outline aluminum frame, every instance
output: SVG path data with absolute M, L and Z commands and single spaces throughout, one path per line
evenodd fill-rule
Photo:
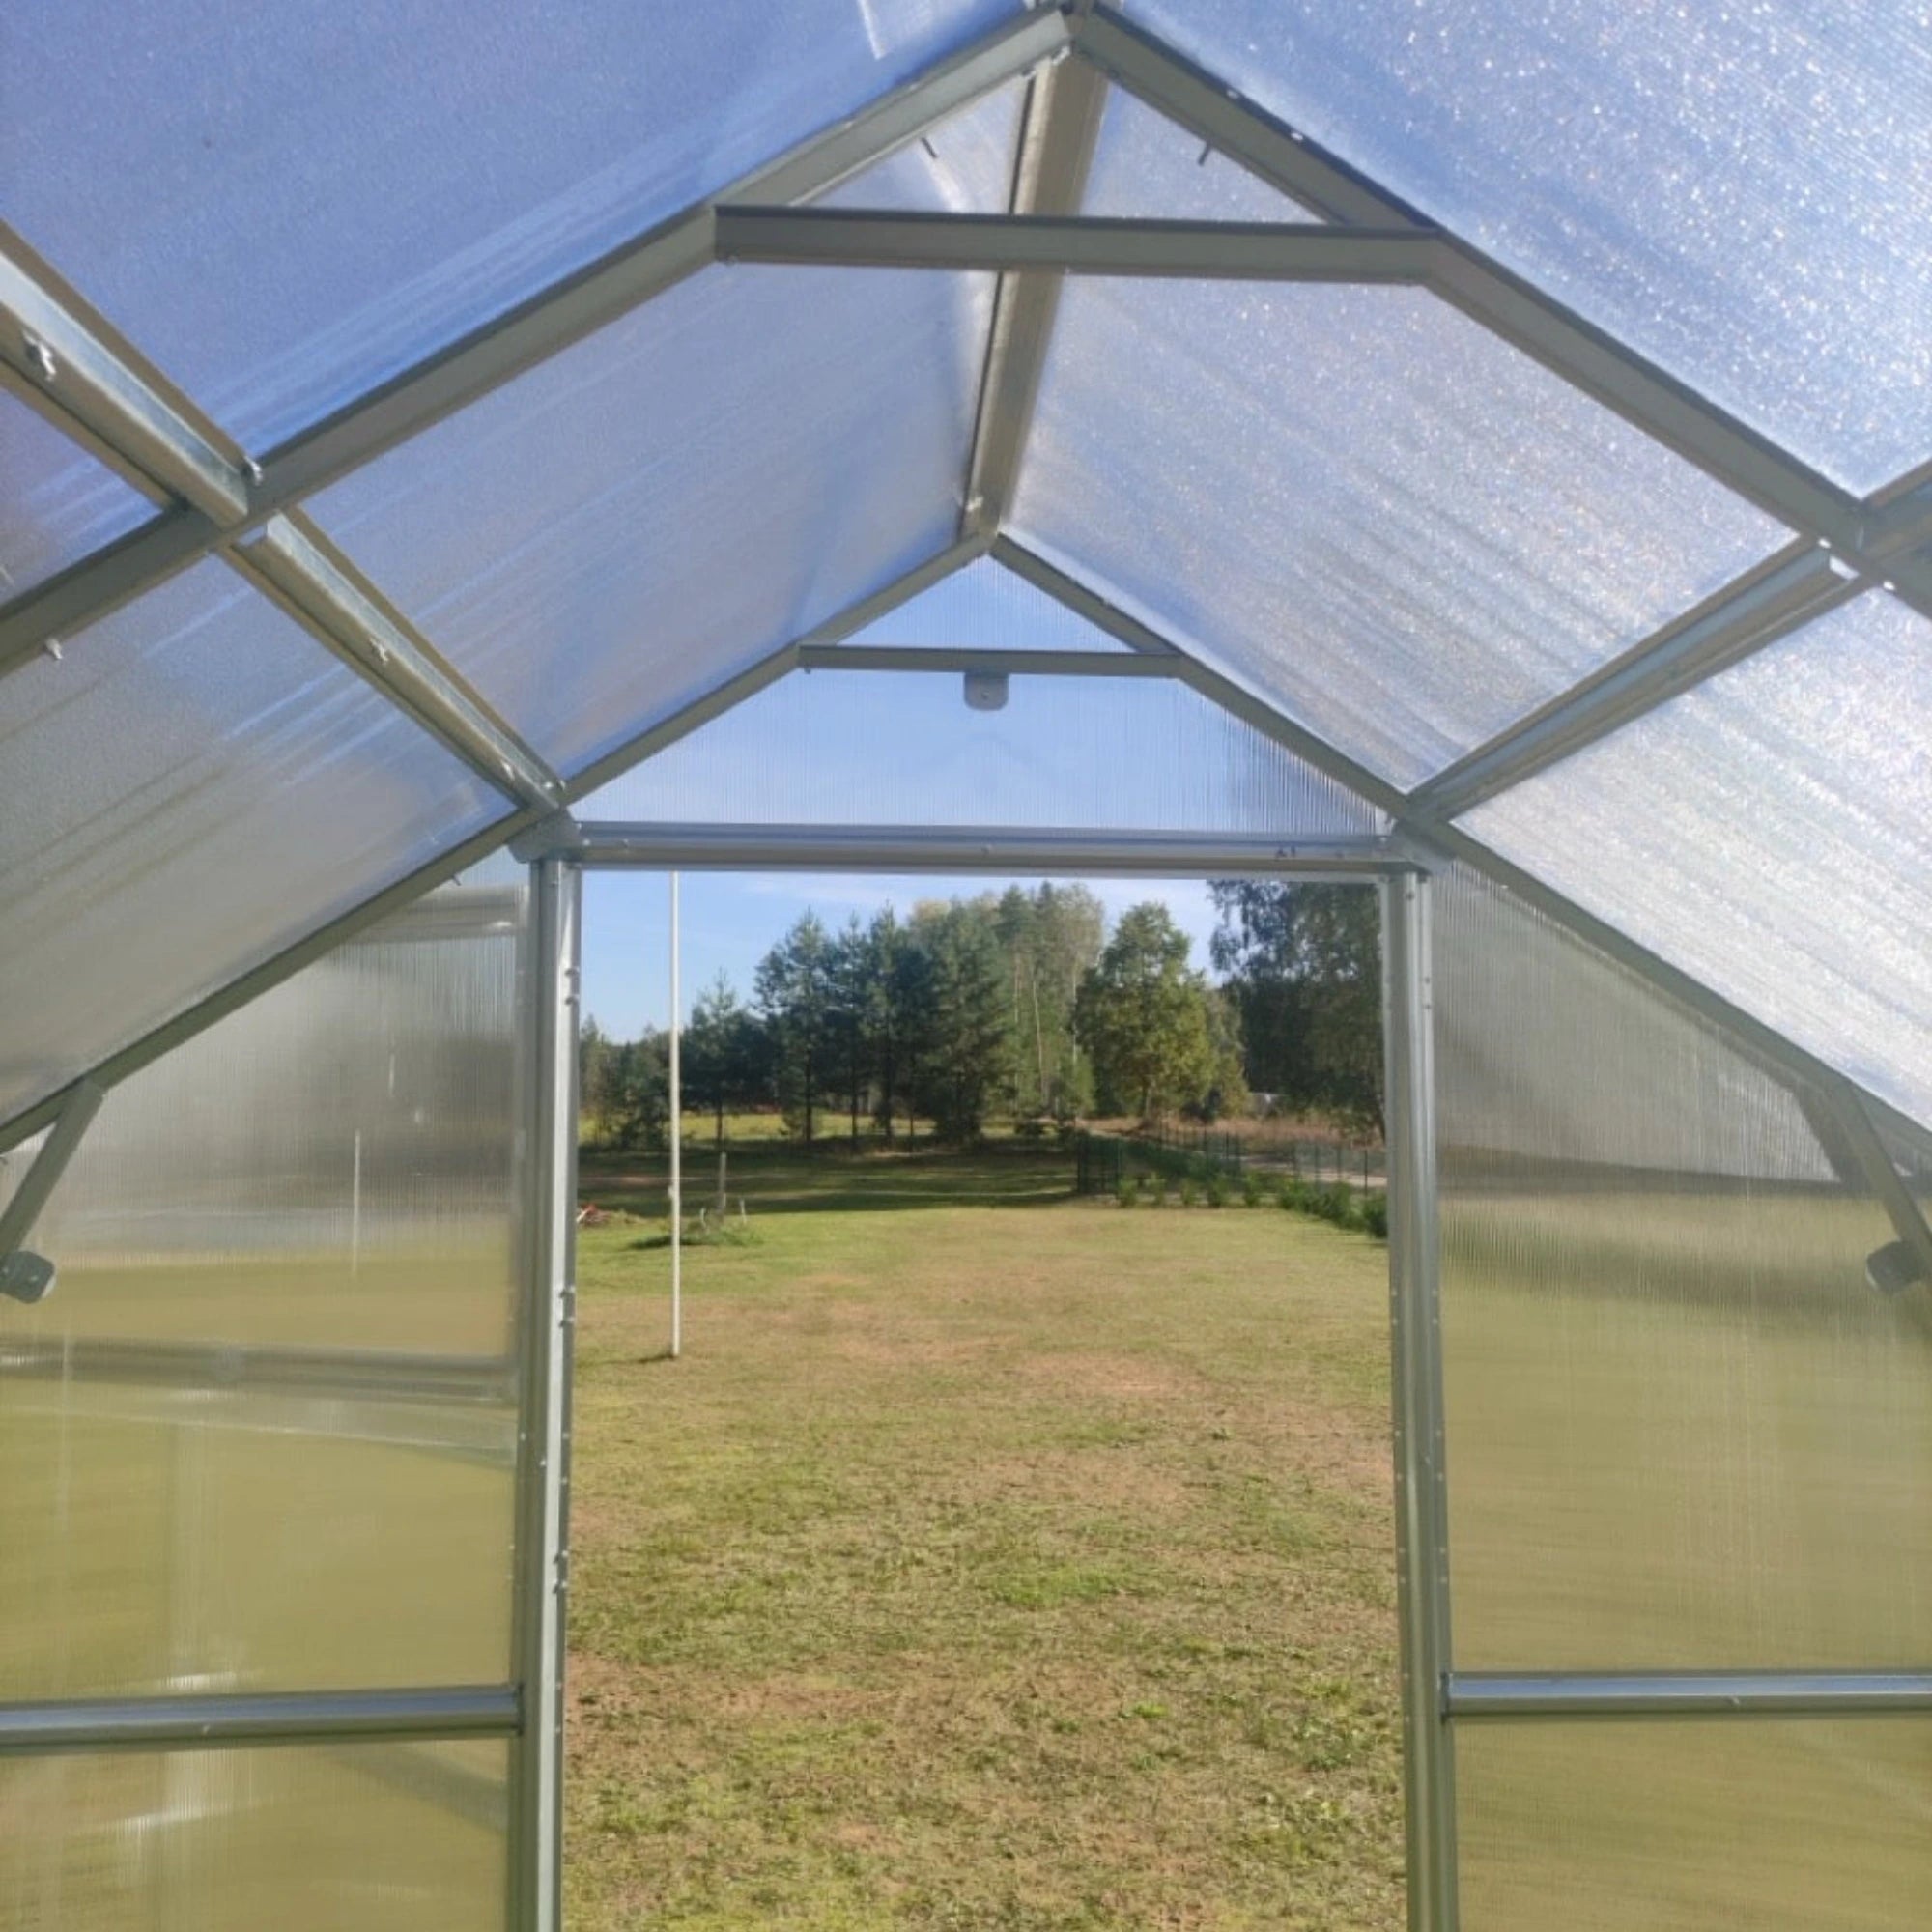
M 1653 1719 L 1910 1715 L 1932 1712 L 1932 1672 L 1717 1671 L 1711 1672 L 1508 1674 L 1492 1672 L 1452 1674 L 1445 1680 L 1443 1715 L 1458 1722 L 1548 1719 Z
M 1398 1637 L 1402 1679 L 1405 1808 L 1409 1932 L 1456 1932 L 1458 1914 L 1454 1746 L 1443 1695 L 1451 1660 L 1446 1457 L 1440 1330 L 1430 884 L 1418 875 L 1385 880 L 1381 890 L 1388 1178 L 1392 1418 L 1394 1451 Z
M 581 877 L 575 865 L 547 857 L 531 867 L 531 908 L 525 985 L 526 1044 L 521 1207 L 525 1280 L 518 1325 L 518 1357 L 521 1370 L 512 1636 L 512 1673 L 522 1691 L 524 1719 L 512 1762 L 508 1923 L 519 1932 L 556 1932 L 561 1925 L 561 1789 L 568 1548 L 570 1373 L 574 1335 L 575 1202 L 581 904 Z

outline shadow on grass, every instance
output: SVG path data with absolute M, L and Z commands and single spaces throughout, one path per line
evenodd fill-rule
M 1073 1190 L 1073 1164 L 1057 1151 L 921 1149 L 916 1151 L 775 1149 L 768 1144 L 727 1149 L 726 1201 L 748 1203 L 753 1214 L 888 1211 L 953 1207 L 1031 1208 L 1063 1203 Z M 660 1158 L 587 1150 L 580 1159 L 580 1198 L 600 1207 L 657 1218 L 666 1212 L 667 1179 Z M 684 1182 L 687 1210 L 694 1214 L 716 1197 L 711 1153 L 687 1151 Z M 654 1236 L 634 1245 L 668 1244 L 668 1236 Z

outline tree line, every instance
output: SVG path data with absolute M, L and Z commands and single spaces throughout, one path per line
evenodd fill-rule
M 800 917 L 760 961 L 747 1004 L 722 974 L 696 1001 L 680 1043 L 684 1106 L 710 1115 L 721 1142 L 731 1112 L 776 1106 L 803 1143 L 873 1134 L 890 1142 L 924 1127 L 944 1142 L 971 1142 L 995 1117 L 1042 1125 L 1096 1115 L 1211 1120 L 1246 1110 L 1252 1086 L 1295 1108 L 1316 1104 L 1379 1125 L 1379 1005 L 1373 897 L 1359 890 L 1234 882 L 1213 887 L 1221 923 L 1211 949 L 1223 984 L 1189 966 L 1189 941 L 1158 901 L 1129 907 L 1109 935 L 1101 903 L 1084 887 L 1050 884 L 916 905 L 904 919 L 891 908 L 833 930 L 811 911 Z M 628 1043 L 611 1039 L 591 1019 L 582 1033 L 582 1104 L 604 1137 L 629 1148 L 662 1146 L 668 1118 L 668 1038 L 659 1031 Z M 1346 894 L 1368 910 L 1328 905 Z

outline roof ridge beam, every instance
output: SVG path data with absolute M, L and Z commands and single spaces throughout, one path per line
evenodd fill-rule
M 1885 507 L 1886 491 L 1860 499 L 1763 435 L 1461 238 L 1443 232 L 1431 286 L 1434 293 L 1759 507 L 1840 553 L 1859 569 L 1932 615 L 1932 555 L 1898 555 L 1883 547 L 1884 519 L 1908 515 Z M 1076 51 L 1148 104 L 1182 125 L 1272 185 L 1340 223 L 1432 226 L 1406 201 L 1235 91 L 1143 27 L 1103 5 L 1076 24 Z
M 798 649 L 798 668 L 805 671 L 855 671 L 878 673 L 922 673 L 1018 675 L 1087 678 L 1179 679 L 1185 674 L 1178 655 L 1130 652 L 925 646 L 867 646 L 824 644 L 803 646 Z
M 1424 782 L 1409 795 L 1407 811 L 1431 818 L 1453 819 L 1572 755 L 1769 645 L 1860 593 L 1865 586 L 1828 549 L 1802 537 L 1776 554 Z
M 257 521 L 294 504 L 696 272 L 716 259 L 713 209 L 720 200 L 758 199 L 782 203 L 829 189 L 917 137 L 926 128 L 1067 47 L 1071 29 L 1065 15 L 1052 9 L 1013 14 L 970 44 L 917 73 L 868 105 L 559 280 L 382 384 L 270 452 L 249 479 L 247 518 Z M 179 505 L 0 609 L 0 672 L 39 652 L 49 638 L 72 634 L 224 545 L 234 527 L 219 497 L 205 507 L 183 487 Z
M 423 726 L 498 789 L 524 805 L 553 810 L 561 801 L 563 781 L 534 751 L 472 691 L 413 628 L 304 517 L 271 516 L 260 536 L 237 546 L 232 555 L 238 569 L 389 701 Z
M 1439 231 L 1420 228 L 1351 228 L 1326 224 L 1209 222 L 1154 218 L 894 212 L 729 204 L 716 210 L 716 245 L 721 262 L 921 270 L 1260 281 L 1430 284 L 1437 270 Z
M 1014 497 L 1059 305 L 1061 278 L 1047 273 L 1005 276 L 998 287 L 966 479 L 959 533 L 993 535 L 1003 524 Z M 1081 205 L 1105 105 L 1107 81 L 1092 65 L 1060 58 L 1041 66 L 1030 82 L 1010 206 L 1014 215 L 1072 214 Z

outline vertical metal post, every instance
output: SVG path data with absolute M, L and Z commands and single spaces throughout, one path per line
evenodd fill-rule
M 520 1690 L 522 1726 L 513 1763 L 509 1921 L 514 1932 L 558 1932 L 561 1924 L 561 1796 L 564 1655 L 568 1568 L 567 1531 L 570 1375 L 574 1316 L 580 872 L 568 862 L 546 858 L 532 867 L 531 934 L 524 1009 L 527 1060 L 522 1144 L 525 1280 L 519 1326 L 521 1386 L 512 1662 Z
M 1440 1326 L 1429 882 L 1417 874 L 1387 879 L 1381 886 L 1389 1175 L 1392 1386 L 1409 1932 L 1455 1932 L 1458 1917 L 1453 1746 L 1445 1710 L 1450 1631 Z
M 681 1352 L 682 1166 L 681 1095 L 680 881 L 678 872 L 669 873 L 669 1023 L 668 1047 L 670 1275 L 670 1358 L 677 1359 Z

